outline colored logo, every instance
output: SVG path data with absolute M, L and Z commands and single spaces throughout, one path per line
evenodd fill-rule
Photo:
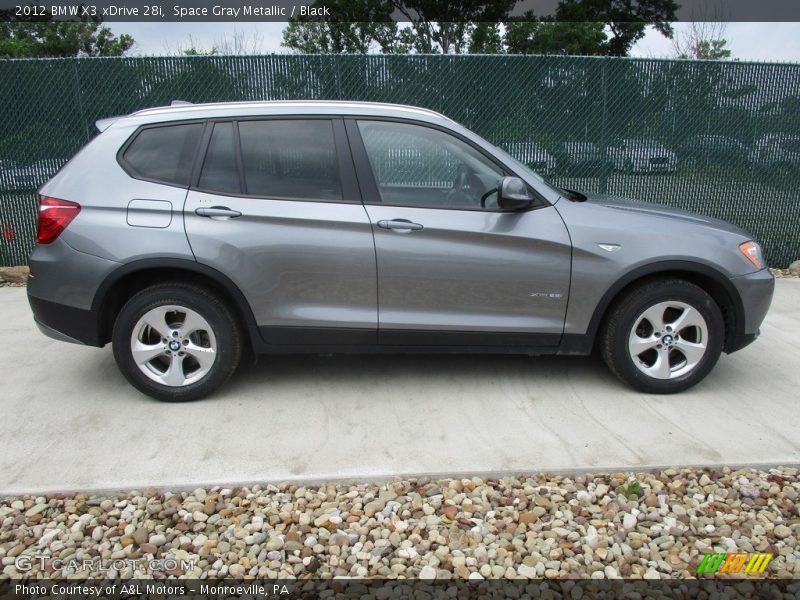
M 724 574 L 749 573 L 762 574 L 773 557 L 773 554 L 761 553 L 713 553 L 705 555 L 696 570 L 696 574 L 706 574 L 711 573 Z

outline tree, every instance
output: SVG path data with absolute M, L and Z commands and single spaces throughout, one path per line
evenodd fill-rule
M 217 48 L 213 47 L 209 49 L 199 49 L 195 46 L 191 46 L 181 51 L 181 54 L 185 56 L 214 56 L 218 54 Z
M 535 21 L 523 18 L 509 21 L 506 25 L 505 44 L 507 52 L 511 54 L 556 54 L 579 55 L 607 55 L 609 46 L 604 24 L 600 22 L 571 22 Z
M 475 25 L 471 32 L 469 41 L 468 52 L 472 54 L 496 54 L 504 52 L 503 37 L 501 33 L 499 24 L 495 23 L 481 22 Z
M 675 13 L 679 6 L 674 0 L 560 0 L 555 17 L 556 21 L 605 23 L 613 35 L 608 42 L 606 54 L 616 56 L 626 56 L 633 45 L 645 35 L 646 29 L 649 23 L 657 30 L 668 38 L 672 38 L 672 28 L 669 22 L 677 20 Z
M 469 50 L 476 23 L 499 23 L 506 20 L 517 0 L 463 0 L 459 3 L 448 0 L 391 0 L 397 10 L 412 24 L 401 31 L 400 38 L 401 45 L 408 49 L 422 53 L 452 53 L 459 54 Z M 481 41 L 481 36 L 490 32 L 486 29 L 480 29 L 474 47 L 491 48 L 491 36 Z
M 224 33 L 221 38 L 215 38 L 211 47 L 204 46 L 201 40 L 196 39 L 193 35 L 189 35 L 183 42 L 174 43 L 166 42 L 163 46 L 165 53 L 171 55 L 198 56 L 241 55 L 254 55 L 263 53 L 262 35 L 257 31 L 238 30 L 235 26 L 231 35 Z
M 291 19 L 283 34 L 283 46 L 305 53 L 365 53 L 374 48 L 384 53 L 462 53 L 474 48 L 486 53 L 500 50 L 499 29 L 492 33 L 486 24 L 497 24 L 506 19 L 516 0 L 467 0 L 457 3 L 446 0 L 346 0 L 337 5 L 335 23 L 323 17 L 305 17 Z M 409 24 L 401 28 L 391 19 L 396 10 Z M 324 0 L 317 0 L 313 7 L 324 5 Z
M 731 58 L 731 50 L 726 47 L 728 41 L 723 37 L 727 28 L 727 24 L 723 22 L 707 22 L 692 22 L 687 30 L 678 32 L 673 39 L 673 47 L 676 57 L 686 59 L 697 59 L 716 60 Z
M 31 17 L 26 21 L 17 20 L 12 10 L 0 11 L 0 57 L 5 58 L 70 57 L 79 56 L 121 56 L 133 46 L 135 42 L 131 35 L 123 34 L 117 37 L 97 18 L 83 18 L 78 21 L 53 21 L 49 13 L 43 16 Z
M 465 0 L 459 3 L 448 0 L 344 0 L 344 12 L 337 6 L 337 21 L 354 21 L 333 23 L 320 17 L 307 17 L 291 20 L 284 32 L 284 46 L 306 53 L 350 52 L 365 53 L 375 48 L 384 53 L 495 53 L 609 55 L 625 56 L 636 41 L 643 37 L 650 24 L 667 37 L 671 37 L 672 31 L 669 21 L 674 21 L 678 6 L 674 0 L 560 0 L 554 15 L 538 17 L 531 11 L 518 18 L 508 16 L 517 0 Z M 408 24 L 402 27 L 389 21 L 399 13 Z M 318 0 L 313 6 L 324 6 L 324 0 Z M 501 35 L 501 22 L 505 27 L 505 36 Z M 369 23 L 364 23 L 365 16 L 370 16 Z
M 336 6 L 336 21 L 320 17 L 307 16 L 290 19 L 288 26 L 283 31 L 283 46 L 304 53 L 365 53 L 375 46 L 386 54 L 396 51 L 397 25 L 391 18 L 394 8 L 390 0 L 341 0 Z M 312 6 L 323 6 L 325 2 L 319 1 Z
M 375 44 L 383 53 L 392 53 L 395 49 L 397 26 L 394 22 L 359 22 L 303 21 L 290 21 L 283 33 L 283 46 L 306 54 L 333 53 L 347 53 L 366 54 Z

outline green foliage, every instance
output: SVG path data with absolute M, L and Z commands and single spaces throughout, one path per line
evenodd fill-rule
M 607 24 L 612 32 L 612 36 L 608 44 L 606 53 L 613 56 L 626 56 L 634 44 L 644 36 L 648 23 L 652 23 L 657 30 L 667 37 L 672 37 L 673 32 L 670 22 L 677 20 L 675 13 L 679 6 L 674 0 L 641 0 L 634 2 L 627 0 L 560 0 L 555 17 L 555 21 L 586 22 L 601 22 Z
M 419 53 L 449 53 L 460 54 L 469 50 L 471 36 L 477 23 L 499 23 L 505 21 L 517 0 L 463 0 L 459 3 L 448 0 L 391 0 L 395 7 L 412 25 L 400 30 L 400 43 L 405 52 L 412 51 Z M 484 46 L 485 51 L 490 49 L 491 34 L 484 45 L 478 37 L 475 47 Z M 482 36 L 487 30 L 482 29 L 477 35 Z
M 384 53 L 396 52 L 397 24 L 390 19 L 394 8 L 390 0 L 341 0 L 336 7 L 337 21 L 327 20 L 323 17 L 298 17 L 291 20 L 283 32 L 283 46 L 308 54 L 337 53 L 350 53 L 365 54 L 374 46 Z M 318 1 L 313 6 L 324 7 L 324 2 Z
M 514 0 L 468 0 L 457 3 L 446 0 L 345 0 L 337 9 L 337 23 L 321 17 L 307 17 L 291 19 L 283 34 L 283 45 L 302 53 L 365 53 L 374 48 L 383 53 L 454 54 L 466 53 L 495 54 L 499 53 L 524 54 L 627 55 L 633 44 L 644 36 L 649 23 L 666 36 L 671 38 L 672 30 L 668 22 L 675 19 L 676 3 L 672 0 L 640 0 L 634 3 L 621 0 L 560 0 L 554 18 L 542 19 L 529 10 L 523 17 L 511 17 L 510 12 L 515 4 Z M 393 11 L 398 11 L 409 24 L 402 26 L 390 21 Z M 505 36 L 501 35 L 500 23 L 505 24 Z M 324 0 L 318 0 L 313 6 L 324 6 Z M 606 26 L 612 32 L 611 38 L 606 34 Z M 362 22 L 365 15 L 370 17 L 369 22 Z
M 602 22 L 546 22 L 526 20 L 511 20 L 506 25 L 505 45 L 509 54 L 557 54 L 580 55 L 605 55 L 608 51 L 608 39 Z
M 723 39 L 716 39 L 712 40 L 701 40 L 695 45 L 691 56 L 684 54 L 679 58 L 689 58 L 711 60 L 719 60 L 726 59 L 731 57 L 731 50 L 726 48 L 727 40 Z
M 504 52 L 503 41 L 500 30 L 499 25 L 495 23 L 482 22 L 476 24 L 470 35 L 468 50 L 469 54 L 498 54 Z
M 188 56 L 213 56 L 218 54 L 218 50 L 215 46 L 209 49 L 200 49 L 193 47 L 183 50 L 183 55 Z
M 382 53 L 391 53 L 395 51 L 396 23 L 390 22 L 349 22 L 301 21 L 290 22 L 283 32 L 283 46 L 308 54 L 347 53 L 366 54 L 374 43 Z
M 625 485 L 621 485 L 616 488 L 616 493 L 630 500 L 637 500 L 642 492 L 640 483 L 636 480 L 631 480 Z
M 32 17 L 27 21 L 17 21 L 11 10 L 0 11 L 0 58 L 26 58 L 92 56 L 121 56 L 134 45 L 134 39 L 125 33 L 117 37 L 97 19 L 86 18 L 79 21 L 52 21 L 50 15 Z

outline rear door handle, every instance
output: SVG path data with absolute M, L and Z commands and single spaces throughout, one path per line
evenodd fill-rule
M 214 206 L 210 207 L 198 207 L 194 212 L 199 216 L 214 218 L 219 218 L 223 219 L 240 217 L 242 213 L 224 206 Z
M 378 221 L 378 227 L 385 229 L 398 230 L 422 230 L 424 226 L 406 219 L 394 219 L 392 220 L 382 220 Z

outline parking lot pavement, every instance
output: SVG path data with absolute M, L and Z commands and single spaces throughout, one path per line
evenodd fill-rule
M 466 474 L 644 468 L 663 465 L 771 465 L 800 463 L 800 430 L 798 349 L 800 302 L 800 280 L 777 281 L 776 296 L 758 341 L 734 355 L 724 355 L 711 375 L 696 388 L 675 396 L 647 396 L 631 390 L 613 378 L 598 358 L 499 356 L 264 356 L 258 366 L 244 368 L 214 397 L 191 404 L 162 404 L 140 394 L 130 387 L 116 368 L 110 347 L 97 350 L 47 339 L 34 327 L 23 288 L 0 288 L 0 362 L 3 366 L 0 429 L 0 494 L 46 491 L 140 489 L 147 486 L 182 488 L 202 484 L 232 484 L 257 481 L 374 479 L 411 474 Z

